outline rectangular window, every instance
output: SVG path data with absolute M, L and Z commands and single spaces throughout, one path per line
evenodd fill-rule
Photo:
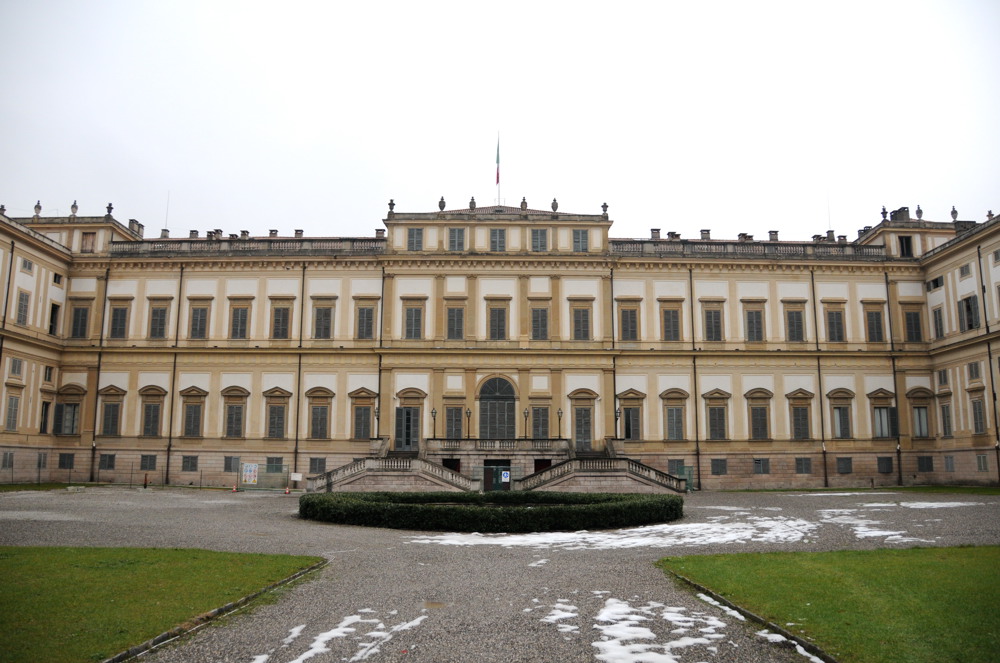
M 404 308 L 405 316 L 404 338 L 410 340 L 417 340 L 423 338 L 423 307 L 419 306 L 409 306 Z
M 922 313 L 919 311 L 914 311 L 904 311 L 905 338 L 907 342 L 923 342 L 922 323 Z
M 913 240 L 912 236 L 906 235 L 899 235 L 898 238 L 900 257 L 907 258 L 913 258 Z
M 929 437 L 928 407 L 924 406 L 916 406 L 912 408 L 913 422 L 913 437 L 920 438 L 924 438 Z
M 578 341 L 591 339 L 591 309 L 589 307 L 575 307 L 572 310 L 573 326 L 573 339 Z
M 60 312 L 61 308 L 59 304 L 52 303 L 50 309 L 50 316 L 48 333 L 51 335 L 57 335 L 59 330 L 59 326 Z
M 5 420 L 5 431 L 17 431 L 18 414 L 20 401 L 20 396 L 9 395 L 7 399 L 7 404 Z
M 932 456 L 917 456 L 917 472 L 934 472 L 933 464 L 934 465 Z
M 976 454 L 977 466 L 977 471 L 984 472 L 988 471 L 988 460 L 986 454 Z
M 423 251 L 423 229 L 419 228 L 407 228 L 407 251 Z
M 367 440 L 372 437 L 371 428 L 371 417 L 372 411 L 371 406 L 365 405 L 359 405 L 354 407 L 354 439 L 363 440 Z
M 16 323 L 23 326 L 28 324 L 30 300 L 30 295 L 25 292 L 18 292 L 16 319 Z
M 943 276 L 938 276 L 926 282 L 926 288 L 928 292 L 932 291 L 943 286 Z
M 534 252 L 544 252 L 548 250 L 547 231 L 546 229 L 531 229 L 531 250 Z
M 56 285 L 61 285 L 62 283 L 63 275 L 61 274 L 55 273 L 57 274 L 53 274 L 53 283 Z
M 80 403 L 57 403 L 55 409 L 53 419 L 53 432 L 58 435 L 75 435 L 79 434 Z
M 121 403 L 117 402 L 103 403 L 102 429 L 101 434 L 107 436 L 118 436 L 120 433 L 120 425 Z
M 120 306 L 111 307 L 111 317 L 109 331 L 109 338 L 114 339 L 123 339 L 127 337 L 127 324 L 129 308 Z
M 42 401 L 41 404 L 40 414 L 39 433 L 42 434 L 47 434 L 49 429 L 49 419 L 50 401 Z
M 804 309 L 786 309 L 785 313 L 786 323 L 786 340 L 789 342 L 804 342 L 805 338 L 804 331 Z
M 960 278 L 966 278 L 971 276 L 971 263 L 968 263 L 960 266 L 959 271 Z
M 101 453 L 99 459 L 99 469 L 104 470 L 115 470 L 115 454 L 107 454 Z
M 448 251 L 465 251 L 465 233 L 463 228 L 449 228 L 448 233 Z
M 240 465 L 240 456 L 224 456 L 224 472 L 230 473 L 233 472 L 238 472 L 241 470 Z
M 463 435 L 463 411 L 461 407 L 445 407 L 445 437 L 448 439 L 461 439 Z
M 231 308 L 231 320 L 230 339 L 243 340 L 248 338 L 250 307 L 245 304 L 240 306 L 235 306 Z
M 47 464 L 48 452 L 40 452 L 37 454 L 36 469 L 47 469 Z
M 489 310 L 489 340 L 505 340 L 507 337 L 507 309 L 504 307 L 491 307 Z
M 766 440 L 770 438 L 768 422 L 768 408 L 765 406 L 752 406 L 750 409 L 750 439 L 755 440 Z
M 196 340 L 202 340 L 207 339 L 208 320 L 209 310 L 208 306 L 192 306 L 190 310 L 191 316 L 189 338 Z
M 267 457 L 266 460 L 265 473 L 282 473 L 284 469 L 283 457 Z
M 943 338 L 945 334 L 944 330 L 943 309 L 939 307 L 932 310 L 932 314 L 934 333 L 935 340 Z
M 753 308 L 745 310 L 745 334 L 746 342 L 764 342 L 764 313 L 763 309 Z
M 165 339 L 167 335 L 168 307 L 160 305 L 155 305 L 150 308 L 149 330 L 148 333 L 150 339 Z
M 230 403 L 225 405 L 225 437 L 232 438 L 242 438 L 244 435 L 243 423 L 244 425 L 244 405 L 240 403 Z
M 329 436 L 329 405 L 312 405 L 310 409 L 310 438 L 317 439 L 327 439 Z
M 883 474 L 891 474 L 893 471 L 894 461 L 891 456 L 885 456 L 881 457 L 877 457 L 877 472 Z
M 575 229 L 572 231 L 573 245 L 573 252 L 585 252 L 589 251 L 589 231 L 582 229 Z
M 274 306 L 272 309 L 272 338 L 279 340 L 287 340 L 290 336 L 290 330 L 291 306 Z
M 665 408 L 666 424 L 666 439 L 672 441 L 684 440 L 683 406 L 668 406 Z
M 628 308 L 622 308 L 620 312 L 620 336 L 622 341 L 638 341 L 638 309 L 630 307 Z
M 727 459 L 711 459 L 711 474 L 715 476 L 727 475 Z
M 23 370 L 23 363 L 22 359 L 13 356 L 10 360 L 10 377 L 21 377 Z
M 723 406 L 710 406 L 707 411 L 708 413 L 708 440 L 724 440 L 727 438 L 726 429 L 726 412 L 727 408 Z
M 74 306 L 72 309 L 71 331 L 70 336 L 74 339 L 84 339 L 88 337 L 89 333 L 89 307 L 81 306 Z
M 884 342 L 884 335 L 883 316 L 881 310 L 865 310 L 866 322 L 867 341 L 870 343 L 879 343 Z
M 873 428 L 875 438 L 891 438 L 896 436 L 895 415 L 895 407 L 880 406 L 873 408 L 874 423 Z
M 943 387 L 949 385 L 949 378 L 947 369 L 941 369 L 937 371 L 937 378 L 938 388 Z
M 704 309 L 704 336 L 705 340 L 714 342 L 723 341 L 722 310 L 720 305 L 714 305 Z
M 464 307 L 449 307 L 447 310 L 447 338 L 450 340 L 461 340 L 465 338 L 464 323 Z
M 964 332 L 969 330 L 978 328 L 980 325 L 978 299 L 976 295 L 971 295 L 958 301 L 958 314 L 960 331 Z
M 549 312 L 547 308 L 531 308 L 532 334 L 532 340 L 548 340 L 549 335 L 548 328 L 548 314 Z
M 792 418 L 792 429 L 793 439 L 798 440 L 805 440 L 811 438 L 810 429 L 810 412 L 808 407 L 802 406 L 795 406 L 791 408 Z
M 835 309 L 829 309 L 826 311 L 827 325 L 827 341 L 833 343 L 843 343 L 845 340 L 844 323 L 844 314 L 843 310 Z
M 71 453 L 60 453 L 58 460 L 58 469 L 73 469 L 75 462 L 75 454 Z
M 770 474 L 770 468 L 769 459 L 765 458 L 755 458 L 753 461 L 753 470 L 754 474 L 762 475 L 763 474 Z
M 981 377 L 980 363 L 978 361 L 967 363 L 967 371 L 969 380 L 979 380 Z
M 811 460 L 813 459 L 806 457 L 795 458 L 795 474 L 812 474 Z
M 374 307 L 370 306 L 359 306 L 357 309 L 357 338 L 360 340 L 370 340 L 374 338 Z
M 622 438 L 628 440 L 642 440 L 640 426 L 640 408 L 636 407 L 625 407 L 621 409 L 622 415 Z
M 184 403 L 184 417 L 183 436 L 188 437 L 200 437 L 202 425 L 202 403 Z
M 852 438 L 850 420 L 850 407 L 846 406 L 835 406 L 833 409 L 833 437 L 837 439 L 848 439 Z
M 271 404 L 267 406 L 268 416 L 268 423 L 267 438 L 280 439 L 285 437 L 286 405 L 282 404 Z
M 683 477 L 685 473 L 684 470 L 684 459 L 668 459 L 667 473 L 673 476 Z
M 96 239 L 96 232 L 83 232 L 81 242 L 81 253 L 92 253 L 95 251 Z
M 190 455 L 182 455 L 182 471 L 187 472 L 196 472 L 198 469 L 198 456 Z
M 506 229 L 502 228 L 492 228 L 489 230 L 490 242 L 490 252 L 503 252 L 507 250 L 507 236 Z
M 532 424 L 532 435 L 533 439 L 549 439 L 549 407 L 536 407 L 531 408 Z
M 837 473 L 842 474 L 851 474 L 853 471 L 853 462 L 851 457 L 838 457 L 836 460 Z
M 955 460 L 954 456 L 950 455 L 946 455 L 944 458 L 945 472 L 955 472 Z
M 309 471 L 311 475 L 324 474 L 326 471 L 326 458 L 309 458 Z
M 26 258 L 22 258 L 21 263 L 21 270 L 29 273 L 33 273 L 33 262 Z
M 971 401 L 973 424 L 973 430 L 974 434 L 982 434 L 986 432 L 986 428 L 984 402 L 978 398 Z
M 953 435 L 951 411 L 951 407 L 950 404 L 942 404 L 940 408 L 941 425 L 942 437 L 950 437 Z
M 589 407 L 574 407 L 574 420 L 575 424 L 574 439 L 577 450 L 590 450 L 592 443 L 592 409 Z
M 681 312 L 679 308 L 662 308 L 662 335 L 664 341 L 681 341 Z
M 142 454 L 140 457 L 140 471 L 156 471 L 157 456 L 154 454 Z
M 316 306 L 314 309 L 313 323 L 314 327 L 313 335 L 314 339 L 332 339 L 333 310 L 333 306 Z

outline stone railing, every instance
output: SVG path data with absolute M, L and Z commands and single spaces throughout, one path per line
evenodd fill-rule
M 513 488 L 519 490 L 531 490 L 551 482 L 564 476 L 578 472 L 622 472 L 645 479 L 649 482 L 668 488 L 673 491 L 682 492 L 686 491 L 686 480 L 660 471 L 634 460 L 626 458 L 578 458 L 554 465 L 547 469 L 516 481 Z
M 307 478 L 307 492 L 332 492 L 334 485 L 355 476 L 369 472 L 423 473 L 431 475 L 464 491 L 478 491 L 482 482 L 477 481 L 437 464 L 419 459 L 385 457 L 387 458 L 367 458 L 358 460 L 330 471 L 324 474 Z
M 366 238 L 328 238 L 324 239 L 298 238 L 206 239 L 171 239 L 111 242 L 110 255 L 117 257 L 144 256 L 207 256 L 211 255 L 230 256 L 255 255 L 375 255 L 385 253 L 386 240 Z
M 486 439 L 474 438 L 431 438 L 424 440 L 422 448 L 431 452 L 452 451 L 514 451 L 518 452 L 557 451 L 566 451 L 568 447 L 568 441 L 561 438 L 547 438 L 541 439 L 519 438 Z
M 796 243 L 792 242 L 752 242 L 700 240 L 702 241 L 650 239 L 618 240 L 613 239 L 609 241 L 610 252 L 615 255 L 649 257 L 744 258 L 774 259 L 783 258 L 826 259 L 869 261 L 882 261 L 888 258 L 884 246 L 872 245 L 858 245 L 835 242 Z

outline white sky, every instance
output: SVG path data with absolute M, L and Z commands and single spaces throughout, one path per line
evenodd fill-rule
M 194 229 L 305 231 L 307 235 L 373 236 L 393 197 L 397 212 L 434 212 L 442 195 L 450 208 L 494 204 L 497 133 L 501 142 L 501 203 L 547 209 L 554 196 L 563 212 L 598 213 L 607 201 L 615 237 L 648 237 L 653 226 L 690 237 L 709 227 L 716 239 L 781 230 L 783 239 L 804 239 L 831 228 L 853 240 L 859 228 L 880 221 L 880 207 L 922 206 L 926 220 L 947 220 L 954 204 L 961 219 L 985 220 L 987 209 L 1000 210 L 1000 1 L 778 2 L 252 2 L 6 0 L 0 3 L 0 200 L 12 216 L 28 216 L 39 199 L 45 215 L 66 214 L 75 198 L 83 215 L 97 215 L 112 201 L 117 219 L 137 218 L 154 238 L 165 223 L 176 238 Z

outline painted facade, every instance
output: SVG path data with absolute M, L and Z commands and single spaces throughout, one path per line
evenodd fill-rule
M 653 230 L 649 239 L 613 239 L 609 214 L 575 214 L 502 205 L 445 210 L 433 213 L 389 213 L 373 236 L 338 238 L 191 231 L 188 237 L 145 239 L 139 222 L 120 223 L 112 216 L 70 217 L 0 217 L 3 284 L 1 482 L 63 479 L 232 486 L 246 462 L 258 465 L 261 486 L 334 471 L 335 489 L 406 487 L 660 490 L 678 486 L 664 477 L 684 477 L 701 489 L 999 482 L 993 341 L 1000 321 L 1000 234 L 996 220 L 929 222 L 902 208 L 851 240 L 830 233 L 804 241 L 711 238 L 706 229 L 693 239 Z

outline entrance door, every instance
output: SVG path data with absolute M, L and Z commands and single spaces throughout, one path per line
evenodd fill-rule
M 506 491 L 511 489 L 510 464 L 509 460 L 484 460 L 483 487 L 484 491 Z M 504 472 L 508 472 L 508 481 L 503 481 Z
M 502 378 L 494 378 L 487 381 L 480 391 L 480 418 L 479 435 L 480 439 L 514 439 L 516 435 L 515 393 L 511 383 Z
M 410 451 L 417 450 L 419 441 L 419 421 L 420 409 L 417 407 L 396 407 L 396 414 L 395 439 L 395 450 Z

